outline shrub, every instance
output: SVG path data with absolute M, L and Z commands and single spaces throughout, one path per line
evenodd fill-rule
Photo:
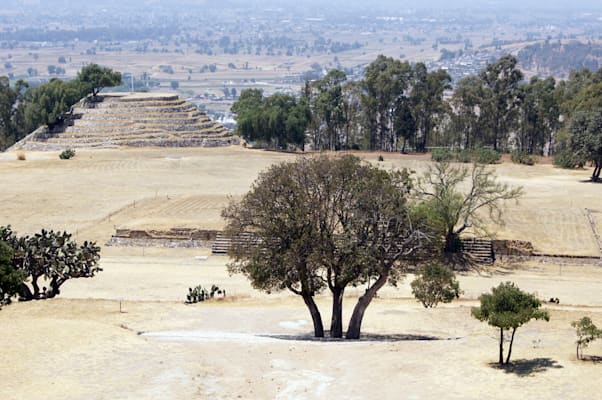
M 70 159 L 74 157 L 75 155 L 75 150 L 71 149 L 67 149 L 67 150 L 62 151 L 59 156 L 60 159 Z
M 220 289 L 217 285 L 212 285 L 210 290 L 205 289 L 201 284 L 193 288 L 191 286 L 186 297 L 186 303 L 191 304 L 205 301 L 206 300 L 212 299 L 217 296 L 221 297 L 225 297 L 227 291 Z
M 431 156 L 432 160 L 437 162 L 450 161 L 456 161 L 464 163 L 471 163 L 473 162 L 483 164 L 493 164 L 498 162 L 501 157 L 500 153 L 491 149 L 478 148 L 476 149 L 466 149 L 459 151 L 453 151 L 446 149 L 433 149 Z
M 18 152 L 17 155 L 17 159 L 23 161 L 27 160 L 26 159 L 26 156 L 24 152 Z
M 455 277 L 454 273 L 448 267 L 438 264 L 428 264 L 420 269 L 415 280 L 411 282 L 412 292 L 418 301 L 426 308 L 436 307 L 439 302 L 447 303 L 451 302 L 454 298 L 458 298 L 461 293 L 458 282 Z
M 516 164 L 533 165 L 536 163 L 536 159 L 534 156 L 522 151 L 521 151 L 516 150 L 511 153 L 511 161 Z
M 207 290 L 200 285 L 197 286 L 191 289 L 189 286 L 189 291 L 186 297 L 187 301 L 186 302 L 191 304 L 204 301 L 208 298 L 208 294 Z
M 469 163 L 473 162 L 475 157 L 473 151 L 468 149 L 464 149 L 464 150 L 455 153 L 455 157 L 456 161 L 463 163 Z
M 498 152 L 492 149 L 481 148 L 477 148 L 473 150 L 473 161 L 478 163 L 485 164 L 494 164 L 498 162 L 501 158 L 501 154 Z
M 440 148 L 436 148 L 438 149 L 433 149 L 431 155 L 432 160 L 437 162 L 450 161 L 454 160 L 454 154 L 451 150 Z
M 553 160 L 554 166 L 567 169 L 572 169 L 578 167 L 583 167 L 584 163 L 580 159 L 574 155 L 574 153 L 566 149 L 564 149 L 554 155 Z
M 385 161 L 384 160 L 384 159 L 382 155 L 379 155 L 378 157 L 378 161 L 381 162 Z

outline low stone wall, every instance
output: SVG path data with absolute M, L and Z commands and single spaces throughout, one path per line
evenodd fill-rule
M 203 230 L 191 228 L 173 228 L 167 231 L 157 230 L 143 230 L 117 229 L 116 232 L 106 244 L 108 246 L 145 247 L 193 248 L 197 247 L 206 248 L 210 248 L 217 237 L 218 231 L 212 230 Z
M 492 243 L 493 247 L 493 251 L 496 256 L 516 256 L 520 257 L 531 256 L 535 254 L 534 248 L 531 242 L 526 241 L 514 240 L 493 240 Z

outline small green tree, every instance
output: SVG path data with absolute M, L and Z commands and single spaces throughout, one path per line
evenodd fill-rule
M 439 302 L 447 303 L 451 302 L 454 298 L 458 298 L 462 292 L 452 270 L 444 265 L 432 263 L 424 266 L 420 269 L 415 280 L 411 282 L 412 292 L 417 300 L 426 308 L 431 308 L 436 307 Z
M 11 304 L 12 299 L 18 292 L 19 288 L 25 279 L 27 275 L 23 272 L 12 267 L 13 253 L 12 248 L 4 242 L 0 240 L 0 310 L 3 305 Z
M 587 347 L 590 343 L 597 339 L 602 337 L 602 330 L 598 328 L 593 324 L 592 320 L 588 317 L 582 317 L 581 319 L 572 322 L 571 326 L 575 328 L 577 337 L 576 346 L 576 351 L 577 359 L 583 359 L 583 349 Z
M 541 302 L 534 295 L 521 291 L 513 282 L 505 282 L 496 287 L 492 288 L 492 294 L 483 293 L 479 298 L 481 306 L 472 308 L 472 315 L 480 321 L 487 321 L 489 325 L 496 327 L 500 329 L 499 349 L 499 358 L 498 363 L 501 365 L 509 363 L 516 329 L 532 319 L 543 319 L 549 322 L 549 313 L 545 310 L 540 310 Z M 504 332 L 511 330 L 508 352 L 504 363 Z

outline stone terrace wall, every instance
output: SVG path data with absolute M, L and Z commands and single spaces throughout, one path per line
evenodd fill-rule
M 239 144 L 239 139 L 223 126 L 212 120 L 195 106 L 171 94 L 126 93 L 115 93 L 99 96 L 94 100 L 88 98 L 84 99 L 64 116 L 62 123 L 47 129 L 38 130 L 30 139 L 19 144 L 21 149 L 28 150 L 59 150 L 69 148 L 102 148 L 123 146 L 142 147 L 158 146 L 163 147 L 213 147 Z

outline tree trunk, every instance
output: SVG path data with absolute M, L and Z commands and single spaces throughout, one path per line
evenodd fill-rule
M 344 289 L 334 288 L 332 291 L 333 300 L 332 307 L 332 313 L 330 331 L 330 336 L 334 338 L 342 338 L 342 319 L 343 299 Z
M 503 353 L 503 345 L 504 335 L 503 328 L 500 328 L 500 333 L 499 352 L 499 358 L 498 362 L 501 366 L 502 365 L 504 364 Z
M 357 303 L 353 311 L 346 334 L 346 339 L 360 339 L 361 326 L 364 314 L 367 308 L 377 293 L 379 289 L 383 287 L 387 280 L 390 267 L 386 267 L 383 273 L 376 281 L 373 286 L 366 290 L 365 294 L 359 298 Z
M 32 276 L 32 282 L 33 291 L 32 298 L 35 299 L 39 299 L 40 293 L 40 291 L 39 286 L 37 282 L 38 276 Z
M 598 182 L 600 177 L 600 175 L 602 168 L 602 163 L 599 163 L 598 162 L 594 163 L 595 166 L 592 175 L 591 180 L 594 182 Z
M 317 306 L 312 296 L 303 294 L 302 296 L 305 303 L 308 308 L 312 318 L 314 329 L 314 337 L 324 337 L 324 330 L 321 315 Z
M 28 301 L 33 300 L 33 295 L 29 287 L 25 283 L 21 283 L 18 293 L 19 293 L 19 300 L 26 301 Z
M 457 253 L 461 251 L 461 243 L 459 237 L 459 235 L 453 232 L 448 232 L 446 235 L 445 239 L 445 243 L 444 252 L 447 253 Z
M 515 333 L 516 332 L 516 328 L 513 328 L 509 346 L 508 352 L 505 363 L 508 364 L 511 356 L 512 351 L 512 347 Z

